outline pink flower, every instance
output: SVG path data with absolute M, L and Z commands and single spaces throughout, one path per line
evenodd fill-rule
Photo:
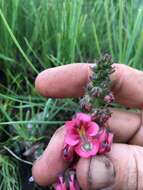
M 98 153 L 101 154 L 103 154 L 110 151 L 111 149 L 111 145 L 113 141 L 113 133 L 112 133 L 109 131 L 107 130 L 109 129 L 103 128 L 100 133 L 99 138 L 99 140 L 100 144 Z
M 66 184 L 64 180 L 63 176 L 59 176 L 58 180 L 55 186 L 55 190 L 67 190 Z
M 58 178 L 57 182 L 54 187 L 55 187 L 55 190 L 80 190 L 78 183 L 76 179 L 75 171 L 73 170 L 66 170 L 68 171 L 64 171 L 66 172 L 62 174 L 64 175 L 60 175 Z
M 77 180 L 75 178 L 75 173 L 71 172 L 70 176 L 69 185 L 69 189 L 72 190 L 80 190 Z
M 69 145 L 70 146 L 72 146 L 77 154 L 82 157 L 87 158 L 91 156 L 93 156 L 97 154 L 99 147 L 99 143 L 98 139 L 94 138 L 97 134 L 99 130 L 99 128 L 98 124 L 92 121 L 90 116 L 86 114 L 82 113 L 77 113 L 75 118 L 74 118 L 70 121 L 66 122 L 66 125 L 65 123 L 66 130 L 65 143 Z

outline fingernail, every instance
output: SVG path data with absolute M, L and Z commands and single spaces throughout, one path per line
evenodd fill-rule
M 97 63 L 93 63 L 89 64 L 90 66 L 90 68 L 95 68 L 97 65 Z
M 89 168 L 88 177 L 89 189 L 98 189 L 107 188 L 112 185 L 114 184 L 115 176 L 115 171 L 114 167 L 112 163 L 107 157 L 103 156 L 97 156 L 93 158 L 92 157 Z

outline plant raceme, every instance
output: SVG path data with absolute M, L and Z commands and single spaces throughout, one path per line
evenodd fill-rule
M 109 76 L 114 70 L 112 65 L 113 63 L 110 55 L 106 54 L 98 61 L 98 63 L 91 66 L 91 75 L 89 81 L 85 90 L 85 95 L 80 101 L 80 107 L 82 111 L 80 111 L 73 116 L 73 118 L 65 123 L 65 128 L 66 132 L 63 150 L 63 156 L 65 160 L 70 162 L 70 167 L 66 171 L 59 175 L 59 177 L 55 186 L 55 190 L 76 190 L 80 189 L 78 182 L 76 178 L 76 172 L 75 165 L 79 158 L 82 157 L 87 159 L 94 156 L 98 154 L 104 154 L 110 151 L 113 139 L 113 134 L 109 128 L 105 124 L 110 117 L 112 113 L 111 113 L 109 108 L 114 100 L 114 96 L 110 89 L 111 89 L 111 82 Z

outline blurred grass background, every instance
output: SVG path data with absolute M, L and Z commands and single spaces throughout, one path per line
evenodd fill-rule
M 50 99 L 46 99 L 38 95 L 34 87 L 34 81 L 37 74 L 46 68 L 67 64 L 74 62 L 94 62 L 101 54 L 106 52 L 110 53 L 115 61 L 120 63 L 124 63 L 141 70 L 143 69 L 143 0 L 78 0 L 0 0 L 0 189 L 5 190 L 15 190 L 28 189 L 28 187 L 24 189 L 20 169 L 21 163 L 30 164 L 40 155 L 55 129 L 63 123 L 74 111 L 77 107 L 76 101 L 69 99 L 64 100 Z M 40 189 L 40 187 L 31 187 L 31 189 Z M 27 174 L 26 179 L 28 182 L 28 177 L 32 174 Z

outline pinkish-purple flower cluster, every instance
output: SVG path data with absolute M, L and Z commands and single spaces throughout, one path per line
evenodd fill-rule
M 81 157 L 88 158 L 97 154 L 105 153 L 109 151 L 112 143 L 113 138 L 113 134 L 110 131 L 103 127 L 101 127 L 95 122 L 93 122 L 91 116 L 88 115 L 83 113 L 77 113 L 75 117 L 71 121 L 67 121 L 65 125 L 66 130 L 65 141 L 65 146 L 64 150 L 65 154 L 64 155 L 66 159 L 70 159 L 74 152 Z
M 65 160 L 69 161 L 70 168 L 74 168 L 73 166 L 76 164 L 77 160 L 81 157 L 85 158 L 89 158 L 98 154 L 104 154 L 110 151 L 113 138 L 113 133 L 109 129 L 105 127 L 105 124 L 111 116 L 111 112 L 109 108 L 115 100 L 114 95 L 111 91 L 111 83 L 109 75 L 114 72 L 113 65 L 112 67 L 113 62 L 110 55 L 106 54 L 97 62 L 98 63 L 91 66 L 91 76 L 89 76 L 89 81 L 85 89 L 85 94 L 79 103 L 82 111 L 87 113 L 78 112 L 72 120 L 66 122 L 65 125 L 66 132 L 65 137 L 65 143 L 63 149 L 63 155 Z M 72 172 L 68 168 L 63 174 L 59 176 L 58 180 L 55 186 L 56 190 L 80 190 L 78 183 L 76 179 L 76 171 Z

